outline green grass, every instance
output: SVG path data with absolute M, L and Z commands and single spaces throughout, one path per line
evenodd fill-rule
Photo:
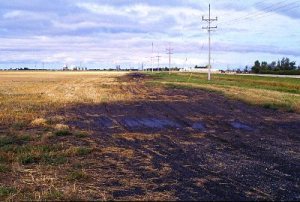
M 63 151 L 63 147 L 59 145 L 52 145 L 54 146 L 48 145 L 42 145 L 40 146 L 32 146 L 20 147 L 16 148 L 17 156 L 19 162 L 25 165 L 30 164 L 34 164 L 41 163 L 51 165 L 56 165 L 63 164 L 67 162 L 67 158 Z
M 11 187 L 1 186 L 0 187 L 0 197 L 5 197 L 10 195 L 16 192 L 16 189 Z
M 72 171 L 68 174 L 67 179 L 67 180 L 72 181 L 77 181 L 84 180 L 88 178 L 87 174 L 82 171 L 74 170 L 76 171 Z
M 16 130 L 22 130 L 27 127 L 28 123 L 27 123 L 23 121 L 17 121 L 12 124 L 12 128 Z
M 60 145 L 7 145 L 0 148 L 0 164 L 1 162 L 5 163 L 13 161 L 17 161 L 24 165 L 41 163 L 49 165 L 56 165 L 63 164 L 67 162 L 67 156 L 64 152 L 64 148 Z
M 82 131 L 77 132 L 75 133 L 75 137 L 80 138 L 85 138 L 89 136 L 89 133 Z
M 16 145 L 20 145 L 28 143 L 30 140 L 31 142 L 31 137 L 28 135 L 23 135 L 19 136 L 13 135 L 6 135 L 8 136 L 4 136 L 0 137 L 0 147 L 4 147 L 4 146 L 16 144 Z
M 179 82 L 199 84 L 208 84 L 220 86 L 237 86 L 243 88 L 250 88 L 270 90 L 275 91 L 291 93 L 296 94 L 300 94 L 300 79 L 292 78 L 287 78 L 265 77 L 255 76 L 239 75 L 235 75 L 213 74 L 211 81 L 207 81 L 207 74 L 193 73 L 190 78 L 190 73 L 174 73 L 170 75 L 166 73 L 158 73 L 153 75 L 155 79 L 160 81 Z
M 92 148 L 80 147 L 76 149 L 78 150 L 76 151 L 77 155 L 82 156 L 84 156 L 90 154 L 92 152 Z
M 53 188 L 52 189 L 51 188 L 47 194 L 46 192 L 46 196 L 45 194 L 44 199 L 47 201 L 57 201 L 63 198 L 64 194 L 63 196 L 63 192 L 60 191 Z
M 207 74 L 195 73 L 173 73 L 170 75 L 167 73 L 153 73 L 155 74 L 150 74 L 153 79 L 148 85 L 155 85 L 162 84 L 169 88 L 199 88 L 208 91 L 221 93 L 229 98 L 243 101 L 247 103 L 261 106 L 270 109 L 283 109 L 289 112 L 300 112 L 300 79 L 294 78 L 287 78 L 265 77 L 245 75 L 235 75 L 213 74 L 211 82 L 207 80 Z
M 11 170 L 10 167 L 9 167 L 6 165 L 0 164 L 0 173 L 6 173 L 10 171 Z
M 73 134 L 68 130 L 57 130 L 59 131 L 55 131 L 54 134 L 56 136 L 69 136 Z

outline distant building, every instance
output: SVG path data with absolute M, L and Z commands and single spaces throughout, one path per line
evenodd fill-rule
M 67 65 L 66 64 L 63 68 L 63 71 L 69 71 L 69 69 Z

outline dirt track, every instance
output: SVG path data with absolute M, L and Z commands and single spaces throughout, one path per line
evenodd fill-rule
M 83 162 L 88 162 L 92 158 L 94 163 L 87 163 L 85 169 L 94 178 L 87 184 L 101 192 L 106 193 L 107 199 L 130 199 L 229 200 L 300 200 L 300 115 L 296 114 L 270 110 L 248 105 L 237 101 L 229 100 L 218 94 L 199 90 L 151 88 L 143 82 L 148 79 L 138 75 L 131 75 L 120 80 L 120 82 L 127 82 L 131 85 L 124 85 L 124 93 L 133 93 L 136 97 L 135 102 L 108 103 L 100 105 L 83 105 L 65 109 L 61 114 L 69 118 L 68 124 L 77 129 L 88 130 L 92 132 L 92 137 L 102 152 L 95 153 Z

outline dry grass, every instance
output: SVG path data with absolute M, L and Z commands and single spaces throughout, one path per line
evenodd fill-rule
M 0 72 L 0 119 L 1 123 L 20 122 L 31 122 L 38 118 L 43 118 L 43 114 L 70 104 L 87 103 L 98 103 L 114 101 L 122 101 L 130 99 L 130 94 L 126 94 L 122 93 L 122 89 L 120 84 L 117 80 L 117 77 L 124 75 L 126 73 L 102 72 L 21 72 Z
M 99 200 L 177 200 L 175 190 L 152 191 L 162 185 L 169 185 L 153 181 L 148 181 L 136 174 L 135 167 L 148 174 L 152 174 L 155 178 L 168 178 L 174 172 L 172 164 L 162 163 L 158 166 L 154 163 L 158 158 L 166 159 L 173 149 L 166 151 L 162 148 L 149 146 L 159 144 L 164 134 L 150 134 L 139 132 L 129 132 L 124 130 L 113 133 L 109 137 L 90 128 L 78 130 L 68 121 L 76 118 L 80 114 L 55 113 L 78 104 L 86 104 L 90 105 L 108 102 L 117 103 L 121 101 L 132 101 L 137 102 L 140 98 L 144 101 L 154 100 L 173 101 L 179 100 L 188 102 L 191 98 L 181 95 L 164 94 L 162 86 L 150 88 L 117 79 L 125 73 L 85 72 L 0 72 L 0 200 Z M 186 84 L 181 82 L 180 85 L 184 85 L 227 93 L 226 95 L 235 99 L 240 99 L 252 97 L 257 102 L 265 103 L 265 101 L 280 103 L 283 99 L 288 100 L 297 100 L 299 95 L 261 89 L 246 90 L 236 87 L 217 86 L 193 84 Z M 115 192 L 135 190 L 133 188 L 140 188 L 143 194 L 114 197 Z M 201 188 L 215 179 L 207 177 L 195 180 L 195 184 Z M 195 142 L 182 140 L 179 144 L 184 148 L 194 146 Z M 205 134 L 190 134 L 193 139 L 205 139 Z M 137 144 L 143 145 L 140 149 L 130 146 Z M 299 101 L 293 104 L 300 106 Z M 97 116 L 102 115 L 100 110 Z
M 74 160 L 90 158 L 88 156 L 93 155 L 95 143 L 89 137 L 89 133 L 82 131 L 76 131 L 65 124 L 66 117 L 54 114 L 49 116 L 49 112 L 54 112 L 69 106 L 80 104 L 97 104 L 107 102 L 127 101 L 133 97 L 131 93 L 123 94 L 124 88 L 131 88 L 127 82 L 120 82 L 118 78 L 127 73 L 101 72 L 0 72 L 0 178 L 0 200 L 73 200 L 77 200 L 83 197 L 82 190 L 77 184 L 88 180 L 87 175 L 84 171 L 70 168 Z M 115 147 L 117 148 L 106 148 L 101 152 L 119 155 L 128 158 L 133 157 L 133 151 Z
M 117 134 L 113 135 L 114 138 L 118 138 L 123 139 L 130 141 L 141 140 L 139 141 L 153 140 L 160 137 L 162 135 L 158 134 L 150 134 L 134 133 L 125 133 L 123 134 Z
M 110 154 L 117 155 L 121 157 L 129 158 L 133 158 L 134 154 L 134 150 L 130 149 L 123 148 L 117 147 L 106 147 L 102 149 L 101 148 L 101 152 L 104 154 Z
M 294 94 L 275 91 L 266 90 L 260 89 L 246 89 L 234 86 L 227 87 L 210 85 L 206 84 L 202 84 L 178 83 L 174 83 L 177 85 L 189 87 L 193 87 L 202 89 L 206 90 L 210 90 L 220 92 L 230 98 L 234 99 L 241 100 L 247 103 L 263 106 L 267 108 L 275 108 L 279 107 L 280 108 L 284 108 L 298 112 L 300 112 L 300 94 Z M 167 84 L 167 82 L 164 83 Z

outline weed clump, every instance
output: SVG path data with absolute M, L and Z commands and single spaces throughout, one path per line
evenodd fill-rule
M 26 154 L 19 156 L 18 160 L 20 160 L 18 161 L 24 165 L 39 163 L 41 159 L 42 158 L 38 155 L 29 154 Z
M 0 147 L 2 147 L 10 145 L 21 145 L 25 144 L 30 141 L 31 141 L 31 137 L 28 135 L 20 135 L 22 136 L 10 135 L 12 136 L 8 136 L 0 137 Z
M 0 187 L 0 197 L 5 197 L 10 195 L 16 192 L 16 189 L 11 187 L 1 186 Z
M 55 136 L 68 136 L 73 134 L 71 133 L 70 130 L 69 126 L 62 124 L 56 124 L 55 127 L 56 131 L 54 133 Z
M 84 138 L 89 136 L 90 135 L 86 132 L 80 131 L 81 132 L 76 132 L 75 135 L 75 137 L 80 138 Z
M 41 126 L 47 126 L 47 120 L 43 118 L 38 118 L 34 120 L 31 122 L 31 125 L 36 127 Z
M 87 174 L 82 171 L 73 171 L 69 173 L 67 177 L 67 180 L 72 181 L 76 181 L 83 180 L 88 178 Z
M 92 148 L 84 147 L 70 147 L 69 149 L 65 151 L 66 155 L 71 156 L 84 156 L 90 154 L 93 150 Z
M 56 136 L 68 136 L 73 134 L 68 130 L 57 130 L 59 131 L 55 131 L 54 134 Z
M 10 168 L 8 166 L 0 164 L 0 173 L 5 173 L 10 171 Z

